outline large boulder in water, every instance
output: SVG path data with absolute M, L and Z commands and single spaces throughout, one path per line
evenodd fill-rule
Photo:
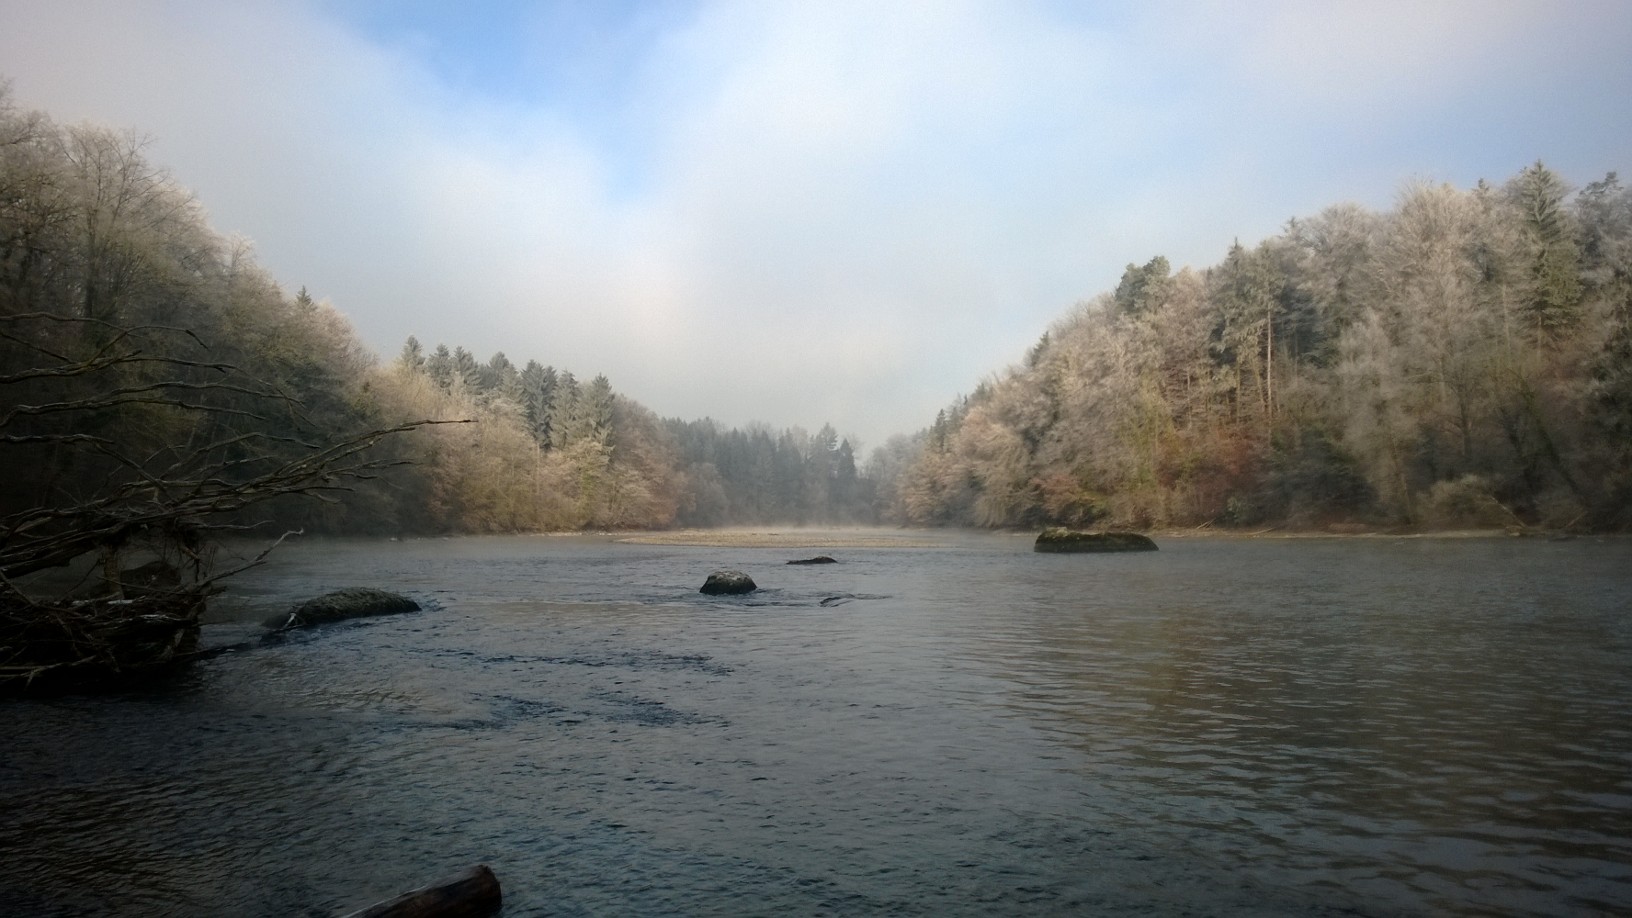
M 418 603 L 403 595 L 371 588 L 345 588 L 309 600 L 294 607 L 288 612 L 267 620 L 266 626 L 281 630 L 290 629 L 360 617 L 378 616 L 420 610 Z
M 745 572 L 722 570 L 711 573 L 704 584 L 700 589 L 701 593 L 713 595 L 730 595 L 751 593 L 757 589 L 757 585 Z
M 1100 553 L 1159 550 L 1157 546 L 1150 538 L 1141 534 L 1128 532 L 1090 532 L 1060 528 L 1046 529 L 1037 537 L 1033 551 L 1061 553 Z

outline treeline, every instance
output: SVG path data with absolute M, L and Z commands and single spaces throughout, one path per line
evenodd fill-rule
M 761 424 L 742 431 L 711 421 L 658 420 L 648 409 L 614 392 L 605 375 L 581 385 L 572 373 L 530 360 L 519 370 L 501 351 L 482 363 L 462 347 L 437 346 L 430 354 L 411 336 L 390 372 L 394 389 L 408 393 L 406 413 L 442 418 L 471 417 L 481 422 L 474 428 L 430 432 L 441 439 L 438 448 L 414 456 L 415 491 L 430 496 L 425 515 L 412 528 L 452 528 L 464 531 L 500 531 L 701 527 L 762 523 L 823 524 L 873 522 L 870 486 L 858 473 L 851 445 L 826 424 L 814 437 L 798 427 L 776 432 Z
M 393 394 L 395 416 L 475 420 L 474 424 L 433 428 L 411 441 L 408 467 L 390 481 L 394 491 L 412 500 L 414 514 L 397 513 L 396 527 L 408 531 L 499 532 L 663 527 L 674 523 L 682 487 L 673 450 L 655 414 L 615 392 L 604 375 L 582 385 L 573 374 L 530 361 L 519 369 L 501 352 L 480 363 L 466 350 L 438 345 L 428 356 L 411 337 L 397 360 L 379 374 Z
M 778 523 L 838 525 L 879 523 L 875 502 L 876 479 L 861 474 L 849 438 L 840 438 L 831 425 L 824 425 L 814 436 L 797 427 L 775 432 L 765 425 L 730 430 L 709 419 L 687 422 L 671 418 L 665 425 L 681 454 L 688 488 L 679 523 L 693 527 Z
M 887 514 L 906 523 L 938 525 L 1323 526 L 1338 523 L 1444 526 L 1536 525 L 1624 530 L 1632 526 L 1632 196 L 1612 174 L 1575 192 L 1539 162 L 1500 186 L 1409 185 L 1388 214 L 1345 204 L 1288 224 L 1284 232 L 1249 249 L 1237 243 L 1214 268 L 1173 272 L 1165 257 L 1127 268 L 1116 290 L 1082 305 L 1050 328 L 1020 366 L 984 383 L 940 414 L 899 476 L 879 483 Z
M 0 521 L 28 508 L 72 504 L 113 478 L 125 494 L 155 471 L 182 462 L 245 476 L 359 433 L 421 419 L 474 421 L 423 428 L 377 445 L 377 459 L 400 464 L 323 502 L 285 499 L 240 515 L 245 526 L 269 515 L 278 526 L 326 531 L 479 532 L 635 528 L 762 522 L 829 522 L 867 519 L 868 498 L 848 445 L 826 427 L 814 438 L 800 430 L 728 430 L 712 422 L 663 421 L 598 376 L 583 384 L 573 373 L 529 361 L 519 368 L 501 353 L 481 362 L 463 348 L 426 350 L 411 337 L 397 359 L 382 367 L 341 314 L 301 290 L 291 297 L 256 263 L 247 245 L 214 232 L 194 196 L 144 157 L 140 136 L 87 125 L 61 126 L 41 113 L 18 110 L 0 84 L 0 432 Z
M 1632 194 L 1612 176 L 1574 191 L 1539 162 L 1500 186 L 1409 185 L 1389 213 L 1337 205 L 1206 269 L 1173 271 L 1164 257 L 1128 267 L 1116 290 L 1081 305 L 1047 331 L 1020 366 L 983 383 L 916 435 L 892 438 L 860 464 L 856 444 L 824 425 L 817 433 L 659 418 L 598 375 L 586 383 L 567 370 L 410 341 L 383 366 L 336 310 L 301 291 L 289 296 L 240 242 L 214 232 L 195 198 L 143 155 L 140 137 L 18 110 L 0 85 L 0 467 L 0 521 L 29 506 L 74 500 L 123 475 L 125 494 L 164 463 L 245 473 L 310 454 L 325 443 L 419 419 L 474 421 L 423 428 L 379 444 L 377 459 L 402 463 L 331 502 L 283 501 L 266 510 L 280 525 L 332 531 L 483 532 L 768 524 L 1255 526 L 1395 525 L 1632 528 Z

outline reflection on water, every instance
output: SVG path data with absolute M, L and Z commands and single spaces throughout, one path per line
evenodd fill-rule
M 1317 887 L 1439 912 L 1466 908 L 1545 913 L 1626 906 L 1632 849 L 1632 722 L 1629 715 L 1627 598 L 1613 553 L 1578 566 L 1579 556 L 1559 553 L 1542 560 L 1487 543 L 1382 546 L 1316 543 L 1267 557 L 1245 578 L 1231 568 L 1244 559 L 1237 548 L 1190 551 L 1180 584 L 1169 581 L 1165 593 L 1190 596 L 1149 614 L 1142 601 L 1158 588 L 1138 577 L 1119 578 L 1092 604 L 1035 601 L 1024 640 L 986 645 L 991 660 L 1010 663 L 1017 709 L 1047 720 L 1078 750 L 1083 774 L 1122 789 L 1132 827 L 1155 820 L 1195 828 L 1195 857 L 1228 858 L 1281 884 Z M 1559 882 L 1595 859 L 1594 877 Z M 1218 832 L 1228 832 L 1233 844 L 1220 849 Z
M 439 605 L 432 612 L 327 629 L 210 660 L 180 684 L 131 697 L 9 704 L 0 763 L 0 902 L 27 914 L 327 915 L 384 897 L 469 863 L 491 863 L 507 889 L 505 915 L 842 913 L 846 914 L 1600 914 L 1632 911 L 1632 545 L 1484 540 L 1174 541 L 1154 555 L 1035 556 L 1020 538 L 949 538 L 943 548 L 829 550 L 841 565 L 785 568 L 786 550 L 623 545 L 586 539 L 492 539 L 301 546 L 246 581 L 210 637 L 235 641 L 288 599 L 349 583 L 404 588 Z M 754 599 L 698 596 L 696 586 L 715 567 L 741 567 L 770 589 Z

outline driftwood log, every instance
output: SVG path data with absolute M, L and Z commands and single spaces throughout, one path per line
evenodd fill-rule
M 476 865 L 432 883 L 349 914 L 345 918 L 479 918 L 490 915 L 501 907 L 502 897 L 499 882 L 491 869 L 484 865 Z

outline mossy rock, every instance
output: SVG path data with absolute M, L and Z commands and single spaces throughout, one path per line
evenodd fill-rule
M 757 585 L 749 575 L 739 571 L 722 570 L 711 573 L 704 584 L 700 589 L 701 593 L 712 595 L 737 595 L 749 593 L 757 590 Z
M 418 611 L 420 607 L 417 602 L 400 594 L 369 588 L 347 588 L 328 593 L 295 606 L 290 611 L 268 619 L 265 623 L 268 627 L 280 630 L 297 628 L 360 617 L 367 617 Z
M 1128 532 L 1090 532 L 1059 528 L 1045 529 L 1038 537 L 1034 545 L 1034 551 L 1054 553 L 1103 553 L 1159 550 L 1158 546 L 1146 535 Z

